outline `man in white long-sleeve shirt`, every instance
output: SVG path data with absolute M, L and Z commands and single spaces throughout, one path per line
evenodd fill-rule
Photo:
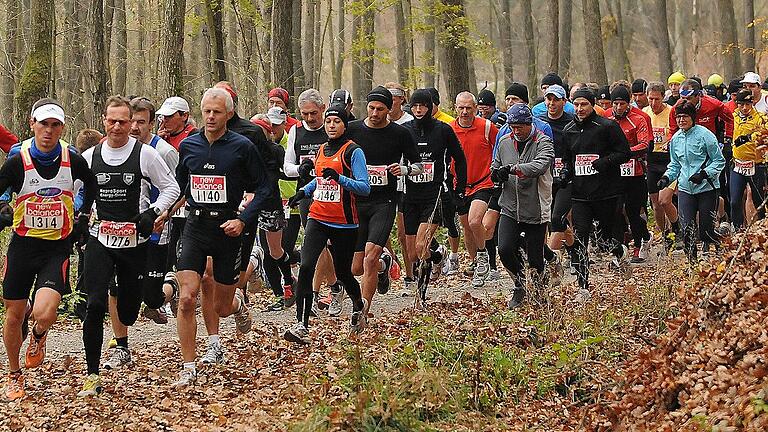
M 116 274 L 117 280 L 117 311 L 120 322 L 127 327 L 136 321 L 143 298 L 142 276 L 145 272 L 146 256 L 146 243 L 159 216 L 174 204 L 181 191 L 170 169 L 156 150 L 129 136 L 133 109 L 128 100 L 114 95 L 106 100 L 103 120 L 107 140 L 82 154 L 97 178 L 98 188 L 95 206 L 96 217 L 91 227 L 84 258 L 84 280 L 88 298 L 87 311 L 83 326 L 83 341 L 85 346 L 88 375 L 79 396 L 94 396 L 102 391 L 98 368 L 103 341 L 103 323 L 107 306 L 108 286 Z M 128 352 L 127 335 L 116 338 L 118 346 Z M 149 197 L 151 185 L 160 190 L 157 198 L 151 205 Z

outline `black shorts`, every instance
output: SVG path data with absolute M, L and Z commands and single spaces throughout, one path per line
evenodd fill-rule
M 251 252 L 255 243 L 256 237 L 255 233 L 247 232 L 243 232 L 241 236 L 240 260 L 240 264 L 239 268 L 240 272 L 245 272 L 247 268 L 250 261 Z
M 658 193 L 660 189 L 657 184 L 665 172 L 667 167 L 661 166 L 657 167 L 649 165 L 646 175 L 647 179 L 648 191 L 649 194 L 653 194 Z
M 572 184 L 568 184 L 567 186 L 558 188 L 553 196 L 552 202 L 551 213 L 550 232 L 565 232 L 569 224 L 568 218 L 567 217 L 571 210 L 572 206 Z
M 501 208 L 498 200 L 501 194 L 502 190 L 501 188 L 493 188 L 492 191 L 490 200 L 488 202 L 488 209 L 499 213 L 501 212 Z
M 213 263 L 213 276 L 215 281 L 224 285 L 231 285 L 236 283 L 240 273 L 242 237 L 228 237 L 220 226 L 226 220 L 222 219 L 212 219 L 190 215 L 185 225 L 180 242 L 180 250 L 177 265 L 177 271 L 187 270 L 196 271 L 201 277 L 204 273 L 208 256 L 212 257 Z
M 389 238 L 393 226 L 396 209 L 396 203 L 393 201 L 386 201 L 382 202 L 358 202 L 356 206 L 358 214 L 359 226 L 356 245 L 356 252 L 363 252 L 367 242 L 383 247 L 386 243 Z
M 43 287 L 52 289 L 63 296 L 71 292 L 69 277 L 69 259 L 72 248 L 70 240 L 46 240 L 29 237 L 24 237 L 13 234 L 5 259 L 5 268 L 3 278 L 3 297 L 8 300 L 20 300 L 29 299 L 31 289 L 36 290 Z
M 482 189 L 477 191 L 471 195 L 467 196 L 461 206 L 457 208 L 457 213 L 462 216 L 468 214 L 472 201 L 478 200 L 486 203 L 490 202 L 493 191 L 492 187 L 487 189 Z
M 429 222 L 430 217 L 432 217 L 431 224 L 442 224 L 442 206 L 437 203 L 435 199 L 431 201 L 415 202 L 404 201 L 402 208 L 405 235 L 416 235 L 420 224 Z

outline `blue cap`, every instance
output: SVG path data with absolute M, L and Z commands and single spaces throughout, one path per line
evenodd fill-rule
M 508 124 L 531 124 L 533 120 L 532 114 L 530 109 L 527 105 L 522 103 L 518 103 L 509 108 L 507 112 L 507 120 Z
M 548 87 L 544 95 L 545 99 L 547 95 L 553 95 L 559 99 L 565 99 L 566 97 L 566 93 L 565 89 L 561 86 L 556 84 L 553 84 Z

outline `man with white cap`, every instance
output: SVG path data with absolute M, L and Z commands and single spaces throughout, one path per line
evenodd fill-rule
M 39 101 L 33 107 L 30 122 L 34 137 L 23 141 L 19 147 L 19 153 L 9 157 L 0 169 L 0 191 L 10 187 L 16 197 L 12 214 L 0 214 L 0 230 L 12 225 L 13 234 L 6 256 L 7 261 L 3 278 L 3 299 L 6 310 L 3 331 L 3 340 L 8 358 L 9 372 L 4 394 L 5 400 L 15 400 L 25 396 L 24 381 L 19 362 L 19 354 L 22 343 L 28 332 L 28 319 L 34 320 L 30 340 L 25 357 L 25 368 L 35 368 L 44 361 L 47 331 L 56 320 L 61 297 L 71 291 L 69 280 L 69 257 L 73 240 L 87 234 L 89 214 L 74 215 L 75 179 L 85 184 L 83 210 L 89 211 L 94 201 L 97 187 L 96 179 L 83 158 L 74 148 L 60 141 L 64 129 L 65 119 L 64 111 L 56 100 L 46 98 Z M 33 306 L 28 301 L 31 289 L 35 290 Z
M 169 142 L 172 146 L 178 150 L 180 142 L 185 138 L 190 135 L 197 132 L 197 128 L 190 121 L 189 115 L 190 111 L 189 105 L 184 98 L 177 96 L 166 98 L 160 109 L 156 111 L 159 126 L 157 135 Z
M 759 112 L 764 114 L 768 113 L 768 93 L 762 91 L 761 87 L 762 83 L 761 78 L 756 72 L 747 72 L 742 80 L 740 81 L 744 88 L 751 91 L 754 103 L 754 108 Z

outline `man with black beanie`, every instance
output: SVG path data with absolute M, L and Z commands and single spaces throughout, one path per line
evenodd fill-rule
M 631 86 L 632 97 L 634 104 L 638 109 L 642 109 L 649 105 L 646 92 L 648 84 L 644 79 L 640 78 L 634 80 Z
M 496 99 L 494 93 L 487 89 L 484 89 L 479 92 L 477 99 L 478 107 L 478 116 L 485 118 L 490 120 L 494 113 L 498 112 L 496 105 Z

